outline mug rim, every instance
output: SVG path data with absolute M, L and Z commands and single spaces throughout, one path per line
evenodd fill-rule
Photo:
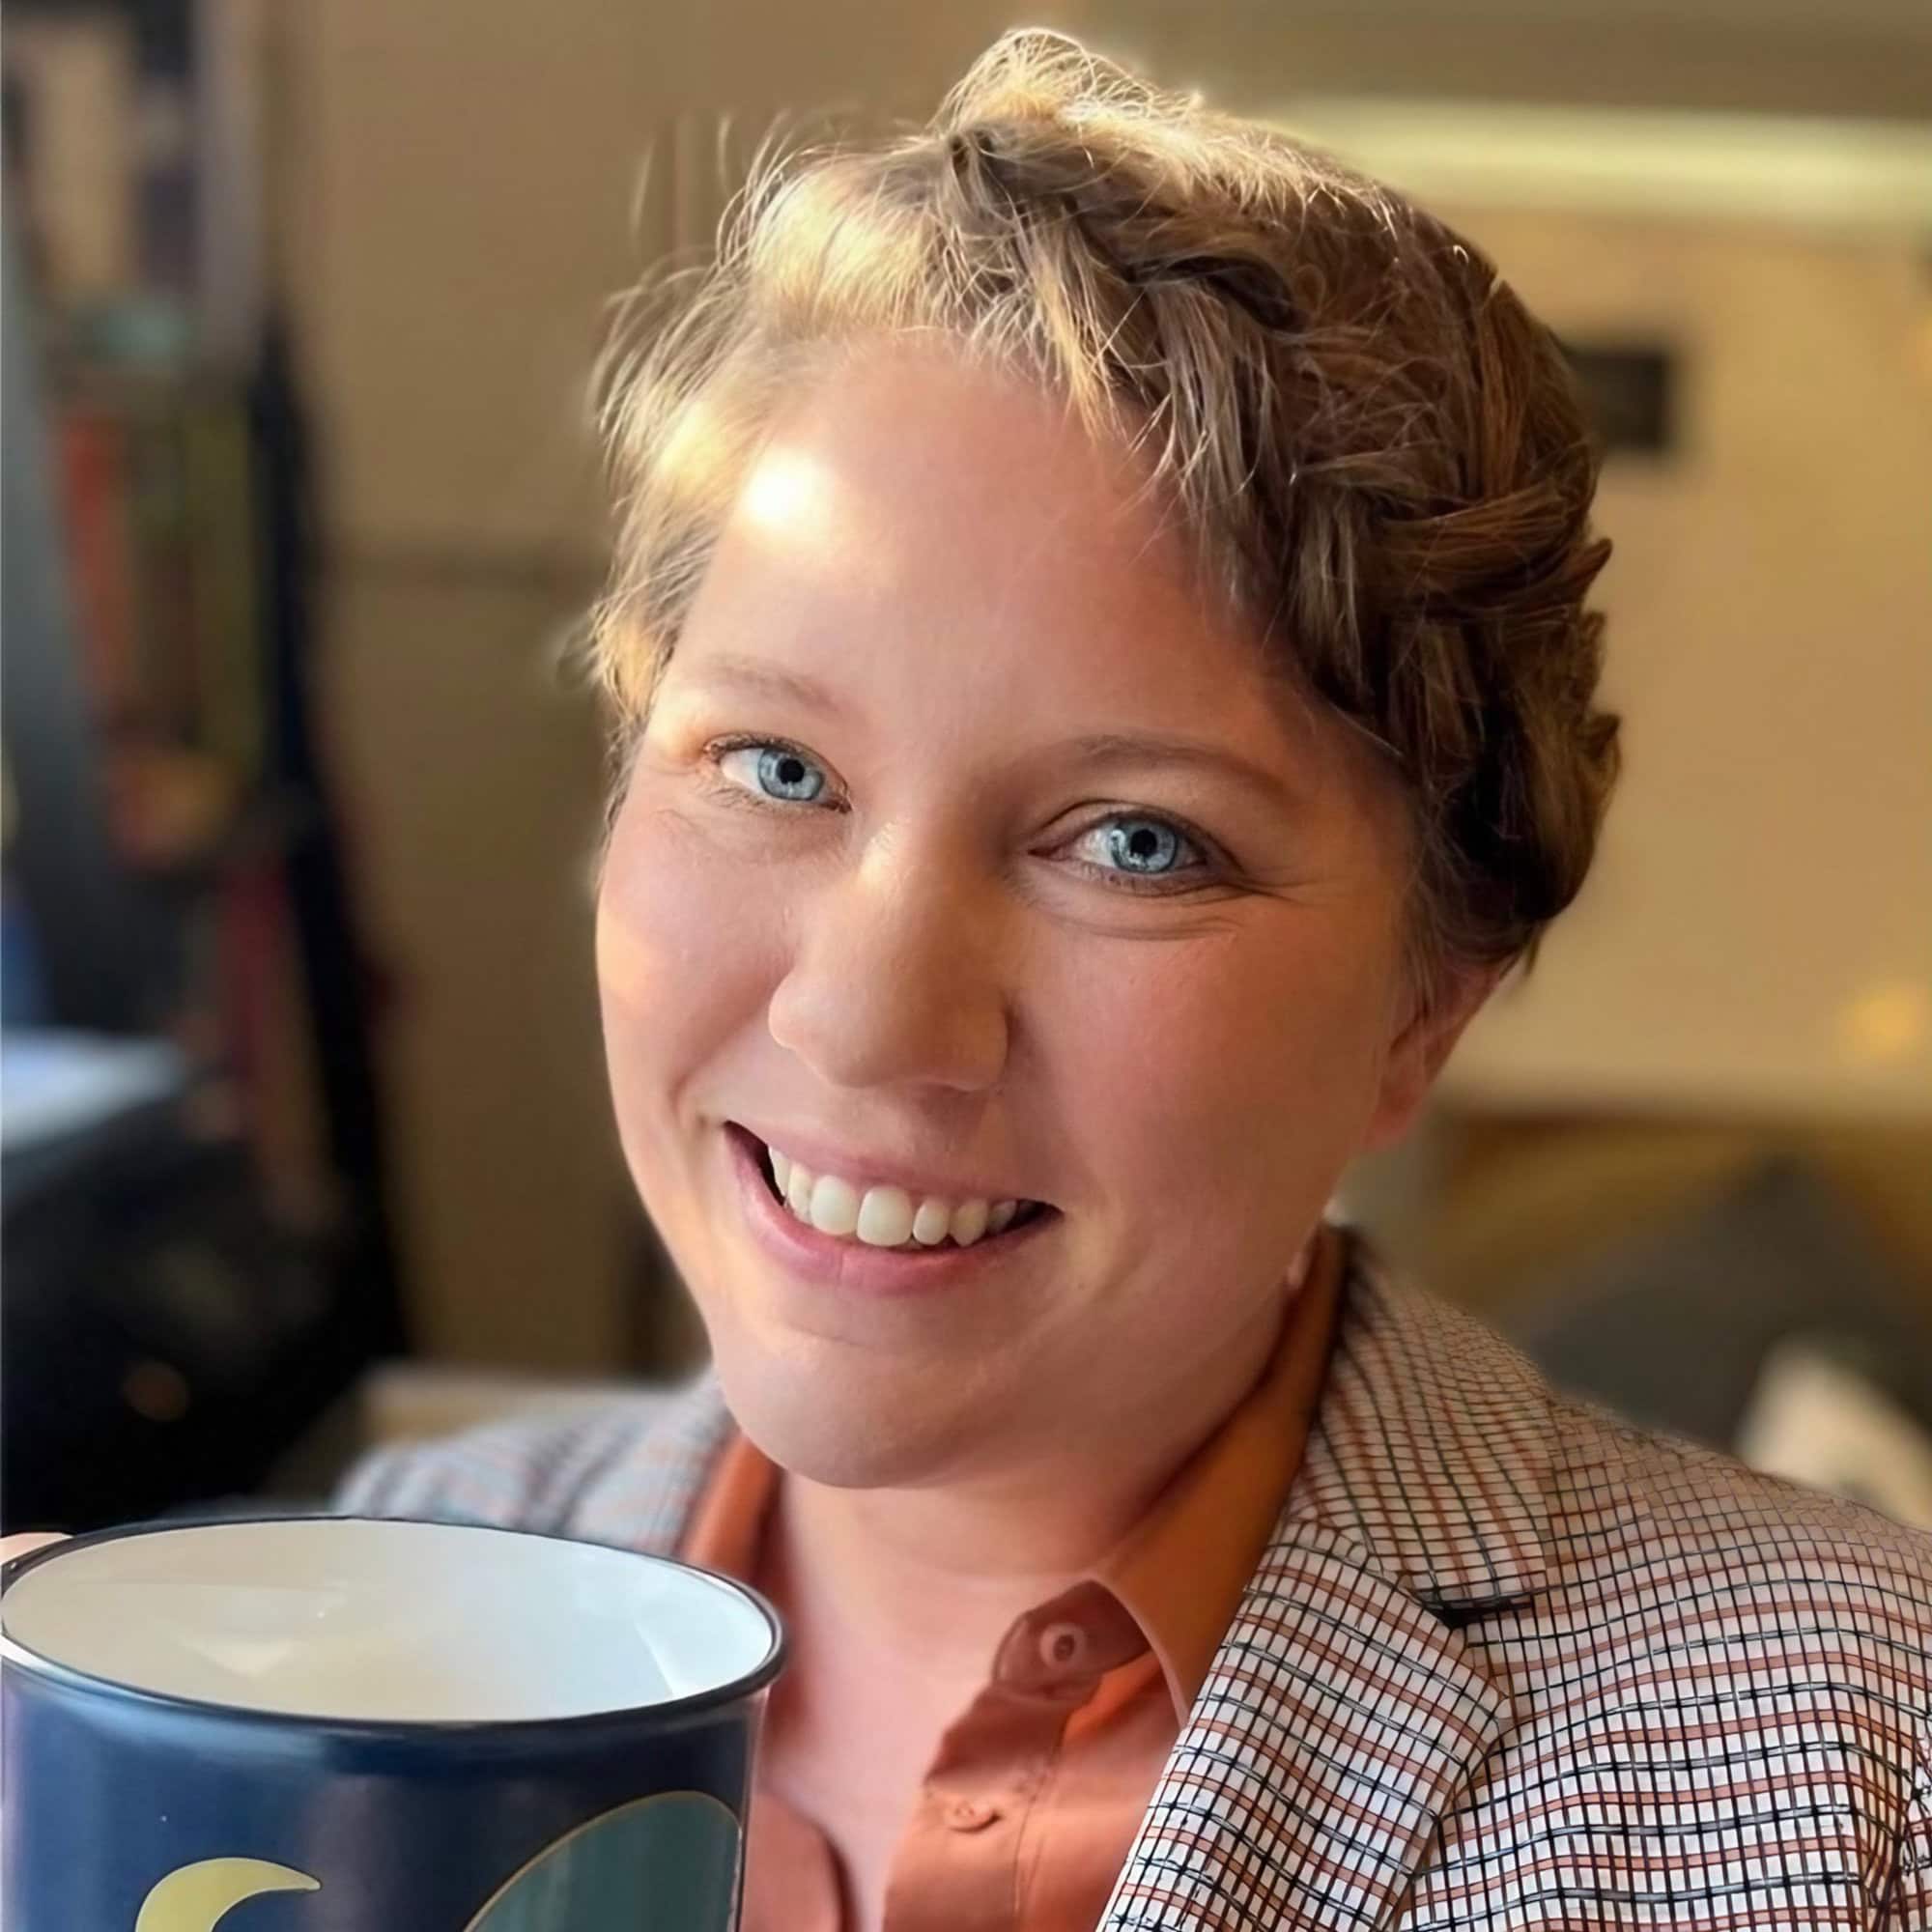
M 679 1569 L 722 1585 L 748 1600 L 764 1620 L 771 1638 L 767 1652 L 751 1670 L 724 1685 L 675 1698 L 557 1717 L 412 1719 L 356 1718 L 267 1710 L 132 1685 L 48 1657 L 0 1629 L 0 1663 L 53 1685 L 187 1716 L 300 1728 L 340 1737 L 378 1737 L 393 1742 L 442 1737 L 526 1739 L 647 1719 L 684 1720 L 747 1699 L 766 1690 L 789 1659 L 787 1629 L 769 1599 L 748 1582 L 680 1558 L 555 1531 L 417 1516 L 377 1516 L 362 1512 L 322 1512 L 176 1518 L 87 1531 L 24 1552 L 0 1567 L 0 1601 L 29 1572 L 74 1550 L 136 1537 L 215 1527 L 317 1522 L 373 1522 L 532 1538 L 597 1549 Z

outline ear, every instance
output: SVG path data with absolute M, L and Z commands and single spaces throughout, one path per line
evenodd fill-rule
M 1448 969 L 1425 1000 L 1409 992 L 1407 1016 L 1401 1018 L 1382 1069 L 1381 1085 L 1358 1151 L 1373 1152 L 1393 1145 L 1408 1131 L 1458 1039 L 1507 972 L 1507 965 Z

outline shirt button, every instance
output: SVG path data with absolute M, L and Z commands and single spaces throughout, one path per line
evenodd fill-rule
M 1037 1648 L 1041 1662 L 1050 1669 L 1065 1670 L 1078 1662 L 1084 1656 L 1088 1647 L 1087 1634 L 1081 1625 L 1066 1621 L 1058 1621 L 1046 1625 L 1040 1632 Z
M 996 1822 L 1000 1815 L 998 1807 L 967 1799 L 956 1799 L 948 1803 L 943 1813 L 944 1819 L 949 1828 L 961 1833 L 977 1832 Z

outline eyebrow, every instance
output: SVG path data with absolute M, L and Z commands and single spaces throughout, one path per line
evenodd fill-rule
M 825 714 L 837 714 L 842 707 L 827 688 L 811 678 L 756 658 L 722 654 L 708 658 L 697 675 L 700 681 L 730 684 L 769 696 L 787 698 L 807 708 Z
M 1151 731 L 1087 734 L 1070 741 L 1065 749 L 1079 761 L 1094 766 L 1160 765 L 1228 778 L 1282 808 L 1296 810 L 1307 801 L 1284 777 L 1215 743 L 1174 733 Z
M 1089 767 L 1163 766 L 1229 779 L 1275 806 L 1292 810 L 1305 808 L 1306 797 L 1281 775 L 1213 742 L 1171 731 L 1101 731 L 1078 736 L 1052 750 Z M 756 658 L 722 654 L 706 661 L 701 677 L 787 699 L 826 716 L 838 714 L 843 708 L 829 689 L 810 677 Z

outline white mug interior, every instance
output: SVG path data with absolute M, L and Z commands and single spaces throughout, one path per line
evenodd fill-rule
M 148 1692 L 266 1713 L 361 1722 L 468 1723 L 552 1719 L 628 1711 L 724 1690 L 758 1671 L 780 1641 L 775 1624 L 753 1597 L 706 1573 L 627 1550 L 479 1526 L 317 1517 L 152 1529 L 61 1548 L 14 1579 L 0 1602 L 9 1663 L 78 1672 Z

